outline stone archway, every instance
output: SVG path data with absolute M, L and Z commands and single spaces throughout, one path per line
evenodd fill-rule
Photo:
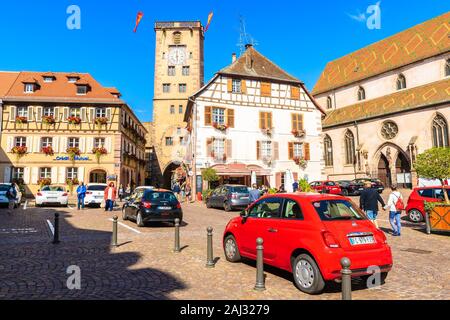
M 163 185 L 162 187 L 166 189 L 171 190 L 174 183 L 177 182 L 183 182 L 180 180 L 186 179 L 186 173 L 182 163 L 176 161 L 168 164 L 165 168 L 163 172 Z
M 372 165 L 372 177 L 380 179 L 386 187 L 392 184 L 399 184 L 400 187 L 411 187 L 408 182 L 411 178 L 411 161 L 407 153 L 394 143 L 386 142 L 378 148 L 374 155 Z

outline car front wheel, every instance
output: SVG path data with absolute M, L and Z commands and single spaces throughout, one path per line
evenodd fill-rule
M 293 276 L 295 285 L 303 292 L 310 294 L 317 294 L 321 293 L 325 286 L 325 283 L 321 274 L 320 270 L 312 257 L 306 254 L 301 254 L 294 260 L 293 267 Z
M 422 213 L 418 210 L 417 209 L 413 209 L 408 212 L 408 216 L 411 222 L 418 223 L 422 221 L 423 219 Z
M 225 238 L 224 242 L 224 246 L 225 256 L 227 260 L 227 261 L 235 263 L 235 262 L 239 262 L 241 259 L 240 253 L 237 245 L 236 240 L 233 235 L 229 235 Z
M 122 208 L 122 220 L 124 221 L 128 220 L 128 218 L 125 211 L 125 208 Z
M 208 208 L 212 208 L 212 205 L 211 205 L 209 200 L 207 200 L 206 203 L 206 207 Z

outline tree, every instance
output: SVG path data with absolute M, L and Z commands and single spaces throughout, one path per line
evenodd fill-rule
M 203 180 L 208 182 L 208 186 L 211 182 L 215 182 L 220 180 L 219 176 L 217 174 L 216 170 L 212 168 L 207 168 L 202 171 L 202 176 Z
M 450 148 L 432 148 L 417 156 L 417 159 L 414 165 L 414 167 L 420 177 L 431 179 L 435 179 L 440 181 L 442 186 L 444 184 L 444 180 L 450 178 Z M 450 203 L 449 198 L 447 192 L 444 192 L 444 195 L 446 203 Z

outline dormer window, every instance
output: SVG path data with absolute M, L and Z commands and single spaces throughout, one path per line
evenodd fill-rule
M 361 101 L 366 99 L 365 89 L 363 87 L 359 87 L 358 92 L 358 101 Z
M 45 83 L 50 83 L 57 79 L 56 78 L 55 74 L 51 72 L 48 72 L 42 75 L 42 76 Z
M 86 85 L 77 85 L 77 95 L 86 95 L 88 91 L 88 86 Z
M 45 83 L 49 83 L 53 82 L 54 78 L 52 77 L 44 77 L 44 81 Z
M 35 84 L 31 83 L 26 83 L 24 88 L 24 92 L 27 93 L 34 93 L 35 89 Z
M 69 83 L 73 83 L 77 82 L 78 78 L 76 77 L 68 77 L 68 81 Z

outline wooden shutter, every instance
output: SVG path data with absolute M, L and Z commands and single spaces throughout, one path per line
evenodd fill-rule
M 247 80 L 243 79 L 241 81 L 241 92 L 244 94 L 248 93 L 247 92 L 246 81 Z
M 300 91 L 298 87 L 292 86 L 291 87 L 291 99 L 295 100 L 299 100 L 300 98 Z
M 58 153 L 59 151 L 59 137 L 54 137 L 53 136 L 52 147 L 54 151 L 54 152 Z
M 69 120 L 67 120 L 69 116 L 69 109 L 68 107 L 64 107 L 63 110 L 63 117 L 62 122 L 66 122 Z
M 28 152 L 33 152 L 33 138 L 32 136 L 28 136 L 27 138 L 26 136 L 26 144 Z
M 86 110 L 85 106 L 84 108 L 83 106 L 81 109 L 81 115 L 80 115 L 82 122 L 85 122 L 86 120 L 87 115 Z
M 24 183 L 26 184 L 30 184 L 30 167 L 25 167 L 24 170 Z
M 279 142 L 273 142 L 273 160 L 279 160 Z
M 256 141 L 256 148 L 257 156 L 257 160 L 260 160 L 261 158 L 261 143 L 260 141 Z
M 288 145 L 288 156 L 289 160 L 292 160 L 294 157 L 294 144 L 293 142 L 289 142 Z
M 234 109 L 227 109 L 227 123 L 228 127 L 233 128 L 234 128 L 234 118 L 235 120 L 234 113 Z
M 37 184 L 39 177 L 39 169 L 37 167 L 33 167 L 31 171 L 32 172 L 31 175 L 31 180 L 30 184 Z
M 57 183 L 58 177 L 58 167 L 54 166 L 51 169 L 51 179 L 52 183 Z
M 87 138 L 83 137 L 80 137 L 79 140 L 79 148 L 81 153 L 86 153 L 85 146 L 85 139 Z
M 95 109 L 93 108 L 89 108 L 88 112 L 89 111 L 88 115 L 89 113 L 89 117 L 88 122 L 90 122 L 94 123 L 95 117 Z
M 303 114 L 292 114 L 292 130 L 303 130 Z
M 58 183 L 61 184 L 65 184 L 66 182 L 66 168 L 61 166 L 60 168 L 59 166 Z
M 10 136 L 7 139 L 7 152 L 11 152 L 11 151 L 14 146 L 14 137 Z
M 232 140 L 226 140 L 226 155 L 225 160 L 233 158 L 232 157 Z
M 205 126 L 211 126 L 212 124 L 212 107 L 208 106 L 206 106 L 205 109 Z
M 17 108 L 14 106 L 10 106 L 9 113 L 9 121 L 11 122 L 15 122 L 16 120 L 16 112 Z
M 33 152 L 37 153 L 41 152 L 41 138 L 37 136 L 35 136 L 34 139 L 33 146 L 33 150 L 32 150 Z
M 41 107 L 37 107 L 36 110 L 36 122 L 41 122 L 42 120 L 43 108 Z
M 277 172 L 279 173 L 276 173 L 276 183 L 275 187 L 278 188 L 281 186 L 281 177 L 282 173 L 281 172 Z
M 28 120 L 30 121 L 34 121 L 33 112 L 33 108 L 32 106 L 28 106 L 27 113 L 28 111 Z
M 212 146 L 213 140 L 212 138 L 207 138 L 206 143 L 206 156 L 209 157 L 214 157 L 213 150 Z
M 267 124 L 267 129 L 272 129 L 273 125 L 272 127 L 272 113 L 267 113 L 266 115 L 267 119 L 266 126 Z
M 268 97 L 272 96 L 271 95 L 271 83 L 261 82 L 261 96 Z
M 265 125 L 265 113 L 263 112 L 261 112 L 259 113 L 260 117 L 260 126 L 259 124 L 260 129 L 264 129 Z
M 299 130 L 303 130 L 304 129 L 303 120 L 303 114 L 299 114 L 298 117 L 298 122 Z
M 108 153 L 112 153 L 113 149 L 112 151 L 112 139 L 111 137 L 107 137 L 105 141 L 105 148 L 107 149 Z M 92 141 L 94 140 L 90 139 L 91 142 L 94 142 Z M 87 152 L 90 152 L 90 150 L 87 150 Z
M 305 143 L 303 144 L 304 148 L 304 156 L 305 160 L 309 161 L 310 159 L 310 145 L 309 143 Z
M 232 79 L 230 78 L 228 79 L 227 80 L 227 90 L 230 94 L 232 91 Z
M 113 122 L 112 115 L 112 108 L 107 108 L 106 111 L 106 116 L 109 122 L 111 123 Z
M 57 123 L 58 122 L 60 121 L 59 116 L 60 118 L 59 111 L 60 108 L 59 107 L 55 107 L 54 110 L 54 117 Z

